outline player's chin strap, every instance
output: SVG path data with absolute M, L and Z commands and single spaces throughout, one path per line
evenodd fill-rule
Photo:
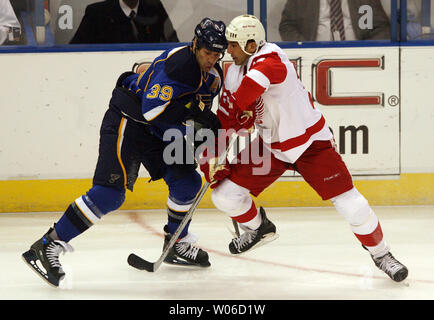
M 257 53 L 261 50 L 264 45 L 258 46 L 257 44 L 257 47 L 255 51 L 256 52 L 251 53 L 246 50 L 247 46 L 247 43 L 245 47 L 246 48 L 243 48 L 240 46 L 243 52 L 247 54 L 249 56 L 251 56 Z
M 178 239 L 181 233 L 187 224 L 190 220 L 196 208 L 208 189 L 210 184 L 207 180 L 196 196 L 196 197 L 189 210 L 182 220 L 176 231 L 175 231 L 170 240 L 164 249 L 161 255 L 158 260 L 152 263 L 138 256 L 133 253 L 130 254 L 127 260 L 129 265 L 133 267 L 141 270 L 145 270 L 149 272 L 155 272 L 159 267 L 167 256 L 169 252 L 175 243 Z M 218 164 L 222 164 L 226 159 L 228 152 L 238 138 L 238 134 L 233 134 L 229 142 L 225 151 L 221 153 L 218 159 Z

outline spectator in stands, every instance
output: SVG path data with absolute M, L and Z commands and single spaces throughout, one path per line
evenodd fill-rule
M 173 28 L 172 24 L 160 0 L 106 0 L 101 2 L 91 4 L 86 7 L 85 14 L 76 33 L 70 42 L 71 44 L 88 43 L 86 44 L 107 43 L 124 43 L 179 42 L 176 32 Z
M 21 26 L 13 9 L 9 0 L 0 0 L 0 45 L 5 44 L 13 44 L 18 41 L 19 41 L 21 32 Z
M 434 35 L 431 18 L 432 14 L 430 0 L 407 0 L 407 40 L 424 40 L 433 39 Z
M 283 41 L 328 41 L 351 40 L 386 40 L 390 39 L 390 22 L 379 0 L 287 0 L 286 4 L 283 11 L 279 27 L 280 34 Z M 358 9 L 366 5 L 372 7 L 372 27 L 364 28 L 359 28 L 359 21 L 365 13 L 363 10 L 360 14 Z

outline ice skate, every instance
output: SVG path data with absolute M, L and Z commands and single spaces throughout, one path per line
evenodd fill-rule
M 229 249 L 232 254 L 238 254 L 243 253 L 254 248 L 275 240 L 278 236 L 276 233 L 276 227 L 266 216 L 265 210 L 260 206 L 260 213 L 262 220 L 262 222 L 258 229 L 252 230 L 240 225 L 245 232 L 238 237 L 234 238 L 229 245 Z
M 401 263 L 395 258 L 393 256 L 389 251 L 388 253 L 381 257 L 377 258 L 371 256 L 375 264 L 379 269 L 383 271 L 393 280 L 397 282 L 403 281 L 408 275 L 408 269 Z
M 205 251 L 193 245 L 194 241 L 189 242 L 188 236 L 175 243 L 164 260 L 165 263 L 174 265 L 187 266 L 209 267 L 211 265 L 209 261 L 208 253 Z M 170 240 L 172 235 L 168 231 L 166 225 L 164 228 L 165 237 L 164 242 L 164 249 Z
M 49 235 L 53 230 L 51 227 L 50 230 L 40 239 L 33 244 L 28 251 L 22 254 L 24 261 L 40 276 L 51 285 L 58 287 L 60 282 L 65 276 L 65 274 L 59 261 L 59 253 L 72 252 L 73 250 L 72 246 L 65 242 L 58 240 L 53 240 Z

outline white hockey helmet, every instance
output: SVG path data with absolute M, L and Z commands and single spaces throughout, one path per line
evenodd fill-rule
M 246 45 L 249 40 L 253 40 L 256 42 L 258 49 L 264 44 L 266 43 L 265 34 L 265 30 L 261 22 L 256 16 L 252 15 L 245 14 L 235 17 L 226 28 L 226 37 L 227 41 L 238 42 L 242 50 L 247 54 L 251 55 L 252 54 L 245 51 Z

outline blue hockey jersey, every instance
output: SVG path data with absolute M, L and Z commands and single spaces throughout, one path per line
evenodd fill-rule
M 146 122 L 151 125 L 152 129 L 157 135 L 161 136 L 167 128 L 179 128 L 185 135 L 185 125 L 183 125 L 183 115 L 187 110 L 184 106 L 198 94 L 202 100 L 210 109 L 214 97 L 219 93 L 223 83 L 223 74 L 220 66 L 216 64 L 212 70 L 208 73 L 202 72 L 193 52 L 191 47 L 185 46 L 167 50 L 155 59 L 149 68 L 142 74 L 135 74 L 128 77 L 123 81 L 122 85 L 127 88 L 137 96 L 141 102 L 141 111 Z

